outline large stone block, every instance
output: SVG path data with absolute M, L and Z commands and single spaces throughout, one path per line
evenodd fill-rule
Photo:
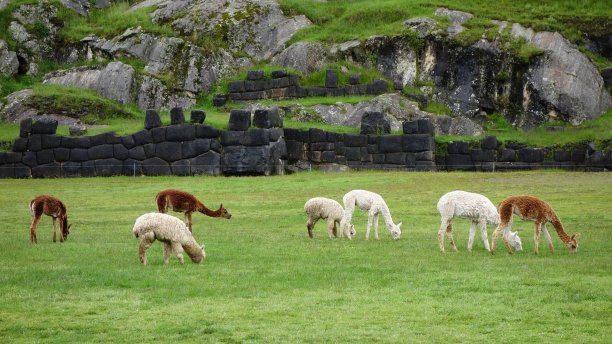
M 412 135 L 402 135 L 402 150 L 408 152 L 414 152 L 433 151 L 435 148 L 435 142 L 432 136 L 428 134 L 416 134 Z
M 496 150 L 498 146 L 498 142 L 496 137 L 494 136 L 488 136 L 482 140 L 481 141 L 481 149 L 486 150 Z
M 149 158 L 156 157 L 156 144 L 152 143 L 142 146 L 144 150 L 146 158 Z
M 363 147 L 367 145 L 367 136 L 363 135 L 351 134 L 345 134 L 344 137 L 344 146 L 347 147 Z
M 448 143 L 448 154 L 470 154 L 469 142 L 457 141 L 452 141 Z
M 9 163 L 17 163 L 22 161 L 22 156 L 24 155 L 20 152 L 6 152 L 5 157 L 6 162 Z
M 187 141 L 194 140 L 196 135 L 196 130 L 194 125 L 184 124 L 178 125 L 171 125 L 166 128 L 166 141 Z
M 571 154 L 569 151 L 563 150 L 555 150 L 553 154 L 554 161 L 561 162 L 566 162 L 571 161 Z
M 386 80 L 377 80 L 372 83 L 367 85 L 366 88 L 366 92 L 369 94 L 373 94 L 377 95 L 385 93 L 388 91 L 388 84 Z
M 544 161 L 544 152 L 542 149 L 532 148 L 524 148 L 519 151 L 519 153 L 520 161 L 528 163 L 540 163 Z
M 253 122 L 254 125 L 259 128 L 269 128 L 278 127 L 278 128 L 282 127 L 282 120 L 279 114 L 278 108 L 276 106 L 268 109 L 264 109 L 256 110 L 254 115 Z
M 30 178 L 32 177 L 31 172 L 31 168 L 21 163 L 15 163 L 14 166 L 14 170 L 15 178 Z
M 15 175 L 14 170 L 15 172 L 14 164 L 4 164 L 0 165 L 0 179 L 15 178 Z
M 97 146 L 101 145 L 106 144 L 106 138 L 104 133 L 102 134 L 95 135 L 93 136 L 89 136 L 90 140 L 90 143 L 91 147 Z
M 202 124 L 205 120 L 206 116 L 206 112 L 202 110 L 192 110 L 191 113 L 191 123 Z
M 344 151 L 344 155 L 347 161 L 361 161 L 361 148 L 359 147 L 345 147 Z
M 241 80 L 236 80 L 238 81 L 231 81 L 228 86 L 229 88 L 229 92 L 232 93 L 240 93 L 245 92 L 245 82 Z
M 171 170 L 173 175 L 180 176 L 187 176 L 191 175 L 190 161 L 188 160 L 180 160 L 173 162 L 171 165 Z
M 140 176 L 144 174 L 144 172 L 142 167 L 142 163 L 143 162 L 132 159 L 128 159 L 123 162 L 123 170 L 122 174 L 124 175 L 131 176 Z
M 144 145 L 150 143 L 154 142 L 153 141 L 150 131 L 146 130 L 143 130 L 133 134 L 134 141 L 138 146 Z
M 434 135 L 435 133 L 435 129 L 430 119 L 419 119 L 417 120 L 418 126 L 418 133 L 421 134 L 425 134 Z
M 218 107 L 225 105 L 228 99 L 228 96 L 224 94 L 215 94 L 213 98 L 213 106 Z M 203 123 L 204 119 L 205 121 L 205 116 L 203 120 L 203 121 L 198 123 Z M 193 122 L 193 118 L 192 116 L 192 120 Z
M 310 128 L 309 130 L 309 134 L 310 142 L 312 143 L 323 142 L 327 142 L 327 132 L 321 129 L 317 128 Z
M 221 132 L 220 130 L 208 125 L 204 125 L 206 126 L 195 126 L 196 128 L 196 138 L 211 138 L 209 139 L 219 138 Z
M 466 171 L 470 171 L 475 170 L 475 166 L 471 159 L 470 155 L 464 154 L 449 154 L 446 158 L 446 166 L 447 170 L 452 171 L 457 170 Z
M 159 115 L 157 111 L 153 109 L 148 109 L 147 111 L 146 109 L 145 117 L 144 128 L 148 130 L 154 128 L 160 127 L 161 125 L 161 120 Z
M 19 136 L 22 138 L 26 138 L 29 137 L 32 132 L 32 118 L 25 118 L 20 121 L 20 132 Z
M 175 107 L 170 110 L 171 121 L 171 125 L 180 124 L 186 123 L 185 122 L 185 118 L 184 113 L 182 108 L 178 107 Z
M 287 71 L 285 70 L 276 70 L 271 72 L 271 76 L 273 79 L 277 79 L 287 77 L 288 75 Z
M 200 155 L 190 160 L 190 166 L 192 175 L 211 175 L 213 176 L 220 175 L 221 171 L 221 165 L 220 154 L 212 151 L 208 152 Z
M 70 149 L 61 147 L 59 148 L 55 148 L 53 151 L 55 160 L 61 162 L 68 161 L 70 158 Z
M 182 159 L 189 159 L 200 155 L 210 150 L 210 139 L 196 139 L 196 140 L 184 142 L 182 144 Z
M 349 84 L 352 85 L 356 85 L 360 84 L 360 75 L 350 75 L 349 78 Z
M 61 136 L 51 135 L 41 135 L 41 141 L 42 149 L 49 149 L 56 148 L 60 146 L 62 141 L 62 137 Z
M 22 163 L 30 167 L 32 167 L 38 165 L 37 160 L 37 153 L 35 152 L 24 152 L 21 161 Z
M 283 129 L 281 128 L 272 128 L 268 130 L 269 134 L 270 142 L 275 142 L 282 138 L 283 138 Z
M 70 161 L 77 162 L 81 162 L 89 160 L 89 158 L 88 149 L 80 148 L 74 148 L 70 150 Z
M 121 175 L 123 171 L 123 161 L 112 158 L 107 159 L 103 159 L 95 160 L 96 175 L 105 177 L 116 176 Z
M 94 160 L 89 160 L 81 163 L 81 175 L 84 177 L 95 177 L 96 175 L 96 169 Z
M 390 123 L 385 117 L 382 112 L 374 111 L 366 111 L 362 117 L 361 122 L 361 127 L 360 134 L 365 135 L 372 134 L 381 135 L 385 134 L 389 134 L 391 130 Z
M 261 146 L 266 145 L 270 142 L 269 137 L 268 130 L 259 128 L 252 128 L 244 132 L 242 144 L 246 146 Z
M 61 175 L 64 177 L 80 177 L 82 176 L 81 171 L 81 163 L 79 162 L 75 162 L 69 161 L 61 164 Z
M 473 149 L 470 151 L 470 155 L 473 162 L 492 162 L 496 161 L 496 157 L 495 150 L 479 150 Z
M 32 151 L 38 151 L 42 149 L 42 140 L 41 135 L 37 134 L 31 135 L 28 141 L 28 145 L 27 150 Z
M 161 142 L 166 141 L 166 127 L 157 127 L 159 128 L 154 128 L 150 130 L 151 136 L 154 143 L 157 143 Z
M 113 147 L 113 154 L 114 158 L 121 160 L 126 160 L 129 156 L 129 151 L 126 147 L 121 144 L 114 144 Z
M 228 130 L 240 131 L 244 131 L 248 129 L 251 125 L 251 116 L 250 112 L 242 110 L 231 110 L 230 117 L 228 125 Z
M 516 151 L 513 149 L 511 149 L 507 148 L 502 151 L 501 154 L 498 159 L 499 162 L 512 162 L 516 161 Z
M 245 131 L 238 131 L 228 130 L 223 132 L 222 131 L 220 140 L 222 145 L 226 147 L 228 146 L 232 146 L 241 145 L 243 141 L 243 136 L 245 135 Z
M 28 139 L 26 138 L 16 138 L 13 145 L 13 151 L 16 152 L 24 152 L 27 150 L 28 146 Z
M 404 135 L 405 134 L 418 134 L 419 128 L 417 119 L 413 121 L 406 121 L 402 122 L 402 127 Z
M 105 144 L 103 145 L 95 146 L 91 148 L 89 148 L 88 153 L 89 159 L 91 160 L 104 159 L 111 158 L 114 156 L 113 145 L 109 144 Z
M 139 160 L 141 161 L 146 159 L 145 151 L 144 150 L 143 146 L 137 146 L 130 149 L 129 148 L 128 154 L 128 158 L 135 160 Z
M 169 142 L 161 142 L 156 144 L 155 155 L 156 156 L 164 160 L 169 162 L 176 161 L 182 159 L 182 150 L 180 142 Z
M 48 118 L 40 118 L 32 125 L 31 129 L 31 133 L 34 134 L 42 134 L 55 135 L 58 124 L 58 121 L 54 119 Z
M 32 177 L 35 178 L 57 178 L 61 177 L 61 168 L 60 163 L 54 162 L 48 164 L 36 166 L 31 169 Z
M 247 73 L 246 79 L 249 80 L 260 80 L 264 78 L 264 71 L 262 70 L 248 70 Z
M 572 161 L 577 163 L 581 163 L 585 161 L 586 157 L 586 153 L 585 149 L 579 148 L 581 149 L 576 149 L 572 150 Z
M 388 135 L 384 136 L 381 136 L 379 140 L 379 153 L 385 153 L 400 152 L 403 150 L 402 141 L 402 136 L 398 135 Z
M 270 153 L 269 148 L 265 146 L 261 147 L 252 147 L 232 146 L 230 147 L 226 147 L 221 157 L 221 165 L 222 173 L 226 175 L 269 175 L 272 173 L 273 165 L 270 160 Z
M 287 152 L 287 158 L 291 160 L 302 160 L 305 158 L 304 155 L 304 151 L 303 146 L 305 145 L 301 142 L 292 140 L 286 140 Z
M 328 88 L 337 88 L 338 86 L 338 77 L 335 71 L 329 68 L 326 72 L 325 87 Z
M 144 175 L 151 176 L 164 176 L 171 175 L 171 168 L 167 162 L 158 157 L 155 157 L 144 160 L 142 163 L 142 167 Z
M 133 135 L 127 135 L 121 137 L 121 143 L 125 148 L 129 149 L 133 148 L 137 145 L 134 139 Z
M 406 162 L 406 153 L 401 152 L 398 152 L 394 153 L 386 153 L 385 156 L 385 163 L 389 164 L 393 164 L 404 165 Z

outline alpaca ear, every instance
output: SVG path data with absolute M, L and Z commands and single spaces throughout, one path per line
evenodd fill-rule
M 402 224 L 402 222 L 399 222 L 397 225 L 397 227 L 400 227 Z
M 67 228 L 68 229 L 70 229 L 72 225 L 73 224 L 69 224 Z

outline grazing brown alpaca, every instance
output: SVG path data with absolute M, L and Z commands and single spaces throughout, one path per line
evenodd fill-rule
M 166 213 L 170 207 L 173 211 L 185 213 L 185 223 L 191 233 L 192 229 L 192 220 L 191 216 L 193 212 L 197 211 L 211 217 L 222 217 L 227 219 L 231 219 L 231 215 L 221 204 L 218 210 L 214 211 L 208 208 L 198 200 L 191 194 L 180 190 L 172 189 L 167 189 L 159 192 L 156 196 L 156 201 L 159 213 Z
M 32 221 L 30 229 L 31 233 L 30 238 L 32 243 L 37 243 L 36 227 L 40 220 L 42 215 L 44 214 L 52 217 L 53 221 L 53 242 L 56 242 L 56 219 L 60 219 L 60 243 L 67 239 L 71 225 L 68 225 L 67 213 L 66 206 L 57 198 L 47 195 L 39 195 L 30 202 L 30 208 L 32 216 Z
M 534 249 L 536 256 L 539 252 L 539 247 L 540 231 L 542 231 L 549 245 L 550 251 L 554 253 L 554 249 L 551 237 L 546 227 L 546 222 L 551 222 L 555 228 L 560 238 L 565 244 L 571 253 L 577 252 L 577 235 L 569 236 L 565 231 L 563 226 L 558 217 L 550 205 L 541 199 L 531 196 L 511 196 L 502 201 L 497 208 L 500 215 L 501 221 L 499 225 L 493 233 L 491 251 L 493 255 L 495 252 L 495 244 L 497 236 L 508 226 L 512 226 L 512 218 L 513 214 L 517 214 L 522 220 L 535 221 L 535 232 L 534 239 L 535 245 Z M 509 253 L 512 253 L 511 247 L 504 237 L 504 241 L 508 249 Z

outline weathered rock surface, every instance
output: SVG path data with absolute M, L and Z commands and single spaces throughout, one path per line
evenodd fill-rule
M 281 66 L 295 69 L 305 74 L 309 74 L 315 71 L 322 69 L 327 63 L 327 53 L 322 44 L 318 43 L 303 42 L 299 42 L 290 46 L 272 59 L 272 63 Z
M 9 77 L 16 75 L 18 71 L 19 66 L 19 62 L 17 57 L 17 53 L 13 51 L 9 51 L 8 46 L 4 40 L 0 40 L 0 76 Z
M 232 52 L 244 51 L 252 57 L 258 60 L 270 58 L 282 49 L 287 41 L 299 30 L 311 25 L 310 21 L 302 15 L 291 18 L 286 17 L 275 0 L 236 0 L 232 1 L 220 0 L 171 1 L 159 0 L 149 0 L 135 5 L 134 8 L 156 5 L 157 9 L 152 14 L 153 19 L 158 22 L 168 22 L 177 31 L 194 37 L 221 36 L 227 38 L 229 47 Z
M 44 77 L 44 83 L 57 84 L 67 86 L 72 86 L 91 89 L 96 91 L 99 95 L 126 104 L 131 101 L 134 90 L 134 69 L 130 66 L 121 62 L 112 62 L 104 67 L 100 66 L 93 69 L 89 67 L 79 67 L 64 71 L 53 72 Z
M 18 43 L 19 47 L 23 48 L 32 59 L 37 60 L 45 58 L 53 59 L 55 56 L 55 51 L 57 35 L 60 28 L 58 24 L 62 22 L 58 17 L 58 9 L 50 3 L 46 1 L 41 1 L 35 4 L 29 4 L 23 5 L 13 12 L 13 16 L 14 20 L 10 23 L 8 29 L 14 40 Z M 31 28 L 30 31 L 26 28 Z
M 61 3 L 65 6 L 74 10 L 78 13 L 85 16 L 89 14 L 90 5 L 91 5 L 89 0 L 60 0 Z
M 466 29 L 462 25 L 474 16 L 472 14 L 460 11 L 450 10 L 446 8 L 439 8 L 433 13 L 437 16 L 443 16 L 447 17 L 451 20 L 452 24 L 447 28 L 446 33 L 451 37 L 456 35 L 464 31 Z

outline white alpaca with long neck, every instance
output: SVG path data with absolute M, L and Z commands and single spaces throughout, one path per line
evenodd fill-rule
M 351 238 L 348 232 L 351 224 L 351 220 L 356 206 L 362 210 L 368 212 L 368 220 L 366 234 L 366 240 L 368 240 L 372 223 L 374 223 L 375 238 L 379 240 L 378 227 L 378 217 L 381 213 L 385 221 L 386 226 L 395 240 L 399 240 L 401 233 L 401 222 L 396 225 L 393 221 L 388 207 L 383 198 L 376 193 L 364 190 L 353 190 L 344 195 L 343 200 L 345 210 L 343 218 L 341 222 L 341 228 L 348 237 Z
M 441 225 L 438 234 L 438 239 L 440 250 L 445 253 L 444 244 L 444 234 L 445 232 L 454 250 L 458 251 L 452 235 L 452 218 L 459 217 L 470 219 L 471 223 L 467 248 L 471 252 L 476 231 L 476 226 L 480 227 L 481 236 L 486 250 L 490 252 L 490 248 L 486 228 L 488 223 L 496 225 L 500 224 L 500 217 L 496 208 L 488 198 L 480 194 L 462 191 L 451 191 L 442 196 L 437 204 L 437 208 L 441 216 Z M 520 238 L 516 232 L 511 232 L 508 230 L 503 234 L 516 250 L 522 250 L 522 245 Z

